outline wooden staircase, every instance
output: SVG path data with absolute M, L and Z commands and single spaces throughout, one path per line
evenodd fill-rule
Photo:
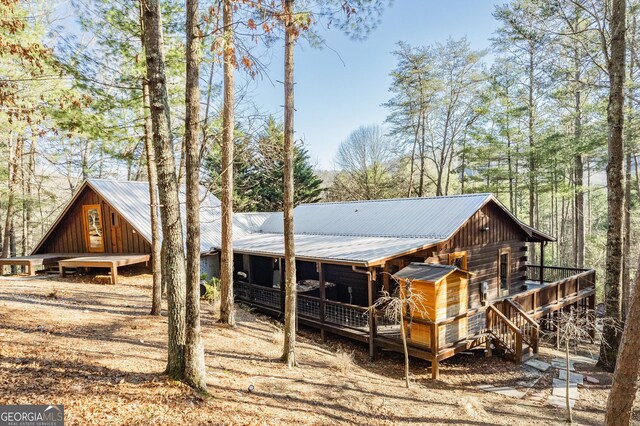
M 538 351 L 539 343 L 539 325 L 537 321 L 531 317 L 515 302 L 506 299 L 489 306 L 486 312 L 487 317 L 486 322 L 487 331 L 490 335 L 494 344 L 505 352 L 508 358 L 512 359 L 515 363 L 521 363 L 525 361 Z

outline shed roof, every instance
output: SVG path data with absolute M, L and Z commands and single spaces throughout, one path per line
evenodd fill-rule
M 437 282 L 452 273 L 457 271 L 467 273 L 453 265 L 430 264 L 413 262 L 393 275 L 395 278 L 432 282 Z

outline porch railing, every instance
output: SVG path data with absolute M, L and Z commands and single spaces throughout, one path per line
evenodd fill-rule
M 546 266 L 545 264 L 543 274 L 543 282 L 554 282 L 566 279 L 584 272 L 589 271 L 589 269 L 579 268 L 574 268 L 554 266 Z M 540 282 L 540 265 L 536 265 L 526 264 L 526 276 L 527 280 L 536 281 Z
M 318 323 L 352 329 L 359 332 L 368 331 L 369 327 L 369 319 L 367 307 L 344 303 L 302 294 L 297 294 L 297 313 L 300 318 L 310 320 Z M 280 312 L 284 312 L 284 291 L 277 288 L 262 286 L 237 280 L 234 284 L 234 293 L 237 301 L 242 302 Z
M 510 299 L 521 307 L 523 311 L 535 318 L 539 315 L 539 310 L 548 305 L 555 305 L 573 298 L 578 298 L 591 296 L 595 295 L 595 271 L 587 269 L 552 267 L 544 266 L 545 276 L 550 269 L 559 279 L 552 282 L 542 287 L 533 289 L 511 296 Z M 527 265 L 527 270 L 533 270 L 534 274 L 539 270 L 539 265 Z

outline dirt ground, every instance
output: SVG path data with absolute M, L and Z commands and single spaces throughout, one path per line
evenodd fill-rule
M 412 388 L 404 388 L 402 356 L 386 352 L 375 362 L 369 362 L 367 347 L 331 336 L 328 343 L 322 344 L 316 331 L 302 329 L 299 341 L 299 368 L 289 370 L 277 361 L 282 338 L 278 323 L 267 317 L 238 309 L 238 327 L 231 329 L 216 323 L 217 314 L 214 306 L 204 302 L 202 317 L 208 379 L 208 395 L 200 395 L 162 375 L 166 354 L 166 317 L 149 317 L 151 285 L 150 275 L 124 275 L 116 287 L 99 277 L 13 279 L 0 277 L 0 404 L 64 404 L 66 424 L 73 425 L 274 424 L 355 424 L 379 425 L 394 424 L 559 424 L 564 422 L 565 412 L 529 398 L 534 393 L 549 393 L 553 373 L 540 374 L 497 357 L 485 358 L 482 351 L 459 355 L 442 363 L 440 381 L 431 381 L 427 362 L 412 359 Z M 588 384 L 580 390 L 581 400 L 576 404 L 574 418 L 580 424 L 602 424 L 610 375 L 593 369 L 587 373 L 600 379 L 601 384 Z M 524 399 L 515 399 L 478 390 L 475 386 L 482 384 L 513 385 L 523 389 L 534 383 Z M 354 364 L 346 363 L 337 353 L 354 353 Z M 543 348 L 541 359 L 557 355 L 549 348 Z

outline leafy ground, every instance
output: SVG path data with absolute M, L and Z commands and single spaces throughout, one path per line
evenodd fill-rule
M 203 332 L 205 340 L 209 396 L 200 396 L 183 385 L 167 380 L 161 373 L 165 360 L 166 317 L 150 317 L 150 275 L 123 275 L 119 286 L 108 285 L 101 277 L 14 279 L 0 277 L 0 404 L 56 403 L 65 405 L 66 424 L 138 424 L 155 425 L 184 424 L 406 424 L 556 424 L 563 423 L 563 411 L 529 399 L 518 400 L 477 390 L 474 385 L 489 383 L 525 386 L 538 380 L 528 394 L 550 391 L 551 373 L 542 376 L 498 357 L 484 358 L 481 353 L 461 355 L 445 362 L 441 368 L 441 381 L 429 380 L 428 363 L 412 360 L 413 387 L 404 389 L 402 358 L 396 354 L 385 353 L 376 363 L 367 360 L 367 348 L 336 338 L 322 345 L 316 332 L 304 329 L 300 338 L 299 368 L 290 370 L 277 362 L 282 336 L 277 324 L 268 318 L 241 309 L 238 314 L 238 326 L 233 330 L 217 324 L 215 306 L 203 303 Z M 581 399 L 576 406 L 575 419 L 582 424 L 602 424 L 610 375 L 596 371 L 590 371 L 602 383 L 581 388 Z M 353 353 L 356 363 L 349 365 L 336 353 Z M 553 350 L 546 348 L 542 355 L 553 356 Z

